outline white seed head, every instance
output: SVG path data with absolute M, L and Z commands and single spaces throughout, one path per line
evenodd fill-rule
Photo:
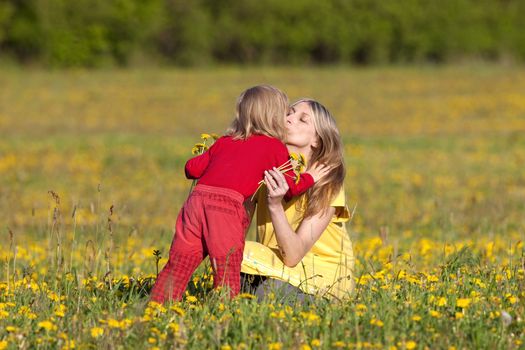
M 501 311 L 501 319 L 505 327 L 509 326 L 512 322 L 512 316 L 508 313 L 505 311 Z

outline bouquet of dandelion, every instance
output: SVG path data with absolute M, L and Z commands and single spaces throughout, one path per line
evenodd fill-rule
M 300 175 L 304 170 L 306 166 L 306 159 L 302 154 L 290 153 L 290 156 L 288 160 L 277 168 L 283 175 L 291 178 L 295 181 L 296 185 L 300 179 Z M 252 197 L 252 200 L 258 192 L 265 183 L 262 179 L 258 184 L 257 189 Z M 294 176 L 289 175 L 288 172 L 293 169 Z
M 213 133 L 209 134 L 205 133 L 201 133 L 201 138 L 202 142 L 196 143 L 192 149 L 192 154 L 195 155 L 200 155 L 202 154 L 209 149 L 209 148 L 219 137 L 217 134 Z M 207 142 L 209 139 L 214 139 L 208 147 Z
M 207 133 L 202 133 L 201 136 L 201 142 L 196 143 L 192 149 L 192 154 L 196 156 L 201 155 L 208 150 L 211 146 L 219 137 L 220 136 L 214 133 L 209 134 Z M 189 192 L 191 193 L 197 181 L 198 180 L 193 180 Z M 207 141 L 212 140 L 210 144 L 208 146 Z

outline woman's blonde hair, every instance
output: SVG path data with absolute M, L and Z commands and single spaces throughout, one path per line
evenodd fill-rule
M 285 122 L 286 115 L 288 111 L 288 98 L 281 90 L 269 85 L 258 85 L 245 90 L 239 97 L 236 106 L 236 117 L 228 129 L 226 134 L 231 136 L 235 139 L 245 139 L 254 134 L 261 134 L 277 138 L 284 142 L 286 137 Z
M 321 163 L 326 165 L 331 168 L 330 172 L 307 191 L 307 207 L 303 217 L 308 217 L 327 210 L 330 206 L 332 201 L 342 188 L 346 172 L 343 154 L 343 147 L 339 131 L 336 125 L 335 120 L 331 114 L 323 105 L 316 101 L 311 99 L 302 99 L 293 103 L 292 107 L 300 103 L 307 103 L 312 111 L 314 125 L 318 139 L 316 147 L 312 147 L 312 153 L 308 164 Z

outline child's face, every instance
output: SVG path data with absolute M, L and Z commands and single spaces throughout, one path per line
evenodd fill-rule
M 310 107 L 307 102 L 301 102 L 290 108 L 288 115 L 286 117 L 286 128 L 287 136 L 286 143 L 300 148 L 307 147 L 316 146 L 317 142 L 317 135 L 313 119 L 314 117 Z

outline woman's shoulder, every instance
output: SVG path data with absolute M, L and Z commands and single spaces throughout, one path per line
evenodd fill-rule
M 335 195 L 332 200 L 330 206 L 335 207 L 339 207 L 346 206 L 346 200 L 344 186 L 341 186 L 341 187 L 337 193 L 335 193 Z
M 345 193 L 344 186 L 341 186 L 341 188 L 332 201 L 330 206 L 335 208 L 335 213 L 333 219 L 332 217 L 332 222 L 346 222 L 350 220 L 351 216 L 350 212 L 347 206 L 346 198 Z

